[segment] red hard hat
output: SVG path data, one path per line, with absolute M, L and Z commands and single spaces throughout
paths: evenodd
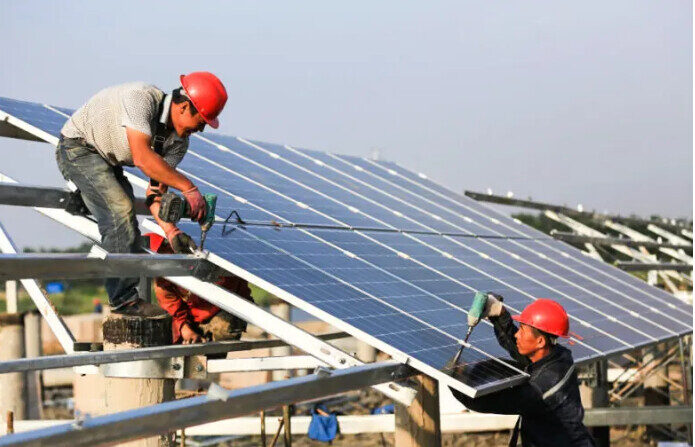
M 567 313 L 560 304 L 550 299 L 543 298 L 539 298 L 524 309 L 521 314 L 512 316 L 513 320 L 533 327 L 543 332 L 560 337 L 569 337 L 569 321 Z
M 207 72 L 194 72 L 187 75 L 180 75 L 181 84 L 191 101 L 208 125 L 216 129 L 220 125 L 217 117 L 223 109 L 228 98 L 226 90 L 223 84 L 214 74 Z

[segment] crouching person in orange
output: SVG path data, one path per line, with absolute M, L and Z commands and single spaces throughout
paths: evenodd
M 187 344 L 208 341 L 239 340 L 246 327 L 246 321 L 224 311 L 187 290 L 182 288 L 163 278 L 156 278 L 154 282 L 154 289 L 158 304 L 172 316 L 172 342 Z M 253 301 L 250 290 L 246 281 L 232 274 L 226 274 L 218 279 L 217 285 L 248 300 Z M 156 233 L 148 233 L 151 250 L 164 254 L 174 253 L 166 239 Z

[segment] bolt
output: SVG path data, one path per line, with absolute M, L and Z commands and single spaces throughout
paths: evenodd
M 203 367 L 202 365 L 197 365 L 196 367 L 196 371 L 198 372 L 202 372 L 204 368 Z
M 172 368 L 176 371 L 180 370 L 181 369 L 181 365 L 177 363 L 176 363 L 172 365 Z

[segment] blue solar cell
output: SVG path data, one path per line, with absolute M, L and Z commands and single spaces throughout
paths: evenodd
M 660 323 L 666 325 L 678 333 L 692 332 L 693 307 L 684 303 L 675 297 L 658 288 L 650 286 L 637 278 L 622 271 L 608 264 L 583 255 L 577 249 L 561 242 L 552 240 L 541 242 L 518 240 L 517 244 L 541 255 L 563 267 L 563 272 L 571 271 L 576 275 L 591 278 L 593 284 L 601 285 L 606 294 L 619 295 L 621 301 L 642 313 L 654 309 L 663 316 L 658 319 Z M 629 300 L 625 301 L 626 295 Z
M 222 258 L 300 298 L 310 306 L 334 316 L 341 321 L 382 341 L 402 352 L 441 370 L 459 348 L 455 338 L 460 337 L 465 330 L 465 313 L 448 306 L 408 285 L 372 268 L 366 268 L 364 263 L 322 243 L 303 231 L 287 229 L 279 230 L 262 227 L 239 228 L 224 235 L 220 226 L 214 226 L 208 237 L 208 248 Z M 512 370 L 498 364 L 490 367 L 487 375 L 478 374 L 468 378 L 467 384 L 477 388 L 518 375 Z M 475 350 L 465 349 L 461 360 L 471 367 L 489 358 Z M 198 231 L 195 224 L 182 223 L 181 228 L 193 235 Z M 491 332 L 481 324 L 480 333 Z
M 357 157 L 339 156 L 317 151 L 304 150 L 292 150 L 293 156 L 305 158 L 304 162 L 309 169 L 316 170 L 316 162 L 307 162 L 306 158 L 320 162 L 331 174 L 333 180 L 373 198 L 388 207 L 398 211 L 442 232 L 449 233 L 459 233 L 482 236 L 500 235 L 498 228 L 489 228 L 479 222 L 485 220 L 473 214 L 464 210 L 453 211 L 435 202 L 431 202 L 411 193 L 368 171 L 369 163 Z
M 358 158 L 352 157 L 349 161 L 358 163 L 366 169 L 400 186 L 416 195 L 424 197 L 458 212 L 465 213 L 475 221 L 483 222 L 482 215 L 495 225 L 495 230 L 507 236 L 522 236 L 539 239 L 553 239 L 547 235 L 528 226 L 521 225 L 510 218 L 468 197 L 456 193 L 422 176 L 407 170 L 395 163 L 386 161 L 377 161 L 370 163 Z M 342 158 L 349 158 L 341 155 Z
M 223 150 L 212 144 L 197 144 L 189 150 L 202 158 L 198 162 L 204 161 L 203 165 L 210 163 L 217 163 L 225 166 L 233 172 L 243 173 L 251 179 L 287 197 L 289 201 L 298 201 L 324 214 L 325 218 L 321 219 L 321 223 L 325 223 L 336 226 L 350 226 L 387 228 L 371 218 L 359 213 L 353 212 L 346 206 L 324 197 L 320 193 L 301 186 L 293 182 L 291 178 L 284 178 L 269 171 L 262 166 L 257 165 L 238 156 L 230 150 Z M 236 139 L 230 137 L 226 143 L 231 146 Z M 317 223 L 315 217 L 312 222 L 301 222 L 304 223 Z M 247 198 L 253 201 L 253 196 Z M 191 139 L 199 141 L 196 137 Z M 267 162 L 272 163 L 272 159 Z
M 365 214 L 393 228 L 412 231 L 426 231 L 460 233 L 475 230 L 475 228 L 468 229 L 448 224 L 432 216 L 432 213 L 422 211 L 390 197 L 351 179 L 329 170 L 325 165 L 321 166 L 314 163 L 307 163 L 307 158 L 283 146 L 256 141 L 240 140 L 236 138 L 210 134 L 208 138 L 229 148 L 242 156 L 252 159 L 258 163 L 308 187 L 320 192 L 339 202 L 357 209 L 361 213 Z M 380 227 L 378 223 L 371 221 L 370 225 Z
M 66 117 L 37 103 L 22 101 L 0 97 L 0 110 L 25 122 L 55 137 L 59 137 L 61 129 L 66 120 Z

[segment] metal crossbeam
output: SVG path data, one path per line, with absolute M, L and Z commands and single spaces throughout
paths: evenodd
M 692 244 L 688 247 L 681 244 L 662 243 L 647 241 L 638 241 L 624 238 L 598 237 L 586 236 L 573 233 L 552 230 L 550 234 L 556 239 L 573 243 L 589 243 L 595 245 L 605 246 L 620 245 L 637 248 L 638 247 L 644 247 L 648 249 L 669 248 L 692 248 Z
M 28 358 L 0 362 L 0 374 L 5 373 L 62 368 L 97 364 L 95 365 L 164 358 L 183 357 L 197 355 L 205 355 L 238 351 L 286 346 L 287 342 L 277 339 L 271 340 L 251 340 L 203 343 L 202 344 L 162 346 L 108 351 L 90 352 L 83 352 L 71 354 Z M 348 337 L 350 336 L 342 331 L 328 334 L 315 336 L 324 341 Z
M 619 268 L 626 271 L 639 271 L 662 270 L 684 272 L 692 272 L 694 266 L 680 263 L 656 263 L 634 262 L 620 262 L 620 261 L 615 264 Z
M 692 229 L 688 226 L 679 224 L 673 224 L 662 221 L 655 221 L 638 218 L 581 211 L 564 206 L 554 205 L 538 201 L 517 199 L 504 196 L 468 191 L 464 191 L 465 195 L 474 199 L 474 200 L 519 207 L 541 210 L 548 210 L 574 217 L 582 217 L 601 220 L 609 219 L 629 224 L 645 225 L 650 224 L 657 224 L 662 227 L 677 231 L 684 229 Z
M 341 393 L 397 379 L 403 379 L 418 373 L 408 366 L 392 362 L 385 362 L 358 366 L 330 372 L 326 371 L 316 374 L 230 391 L 216 385 L 210 388 L 207 395 L 174 401 L 123 412 L 80 420 L 72 424 L 66 424 L 39 430 L 9 435 L 0 438 L 0 446 L 42 446 L 49 445 L 56 447 L 92 446 L 107 443 L 112 443 L 156 435 L 181 428 L 251 413 L 289 403 L 304 401 Z
M 653 425 L 658 424 L 690 424 L 693 418 L 692 405 L 671 405 L 669 406 L 622 407 L 589 408 L 585 410 L 584 422 L 586 426 Z M 512 429 L 518 419 L 517 415 L 501 415 L 467 412 L 441 415 L 441 432 L 446 433 L 469 433 L 508 430 Z M 186 436 L 260 436 L 261 422 L 259 417 L 246 416 L 233 418 L 186 428 Z M 341 434 L 388 433 L 393 433 L 395 426 L 395 418 L 391 413 L 380 415 L 337 415 Z M 72 423 L 72 420 L 20 420 L 14 422 L 15 432 L 24 432 Z M 306 435 L 312 416 L 292 416 L 292 434 Z M 277 430 L 279 422 L 277 417 L 266 416 L 265 420 L 266 432 L 271 433 Z M 1 425 L 0 434 L 4 434 Z
M 107 254 L 103 256 L 95 256 L 91 254 L 9 254 L 0 256 L 0 280 L 21 279 L 29 278 L 36 279 L 80 279 L 118 277 L 150 277 L 187 275 L 194 274 L 198 266 L 204 261 L 198 257 L 192 255 Z
M 33 207 L 54 208 L 70 210 L 82 203 L 81 199 L 77 193 L 64 189 L 52 187 L 45 187 L 16 184 L 0 184 L 0 205 L 25 206 Z M 136 214 L 150 215 L 149 209 L 145 203 L 145 199 L 141 198 L 136 198 L 134 203 Z
M 288 356 L 261 357 L 245 358 L 223 359 L 208 360 L 207 365 L 207 373 L 234 372 L 270 371 L 277 370 L 308 369 L 312 370 L 320 366 L 327 366 L 326 363 L 308 355 L 292 355 Z

